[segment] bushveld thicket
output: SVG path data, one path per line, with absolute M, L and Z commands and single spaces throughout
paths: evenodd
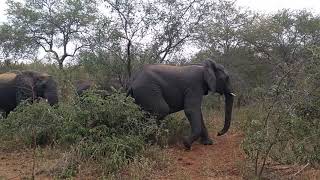
M 76 164 L 89 159 L 97 162 L 106 174 L 116 172 L 126 165 L 132 160 L 140 156 L 147 146 L 153 144 L 166 145 L 169 133 L 173 133 L 174 126 L 170 126 L 171 130 L 165 125 L 158 126 L 155 120 L 151 116 L 140 110 L 140 107 L 135 104 L 132 98 L 126 97 L 124 93 L 116 91 L 109 96 L 103 97 L 92 90 L 87 92 L 80 97 L 74 96 L 74 100 L 69 102 L 61 102 L 55 107 L 50 106 L 46 102 L 41 100 L 37 103 L 29 104 L 25 102 L 21 103 L 15 110 L 9 114 L 8 118 L 1 120 L 0 128 L 1 140 L 5 146 L 9 144 L 14 148 L 23 148 L 43 146 L 47 145 L 69 149 L 68 151 L 74 153 L 71 157 L 76 157 L 76 159 L 71 159 L 69 163 L 74 163 L 71 168 L 74 168 Z M 64 171 L 70 171 L 71 167 L 67 167 Z M 59 172 L 64 176 L 63 172 Z
M 198 63 L 208 58 L 223 64 L 230 74 L 234 90 L 237 95 L 234 105 L 236 109 L 232 127 L 239 125 L 240 129 L 245 135 L 242 146 L 254 175 L 260 177 L 264 176 L 265 167 L 272 162 L 284 164 L 302 164 L 319 168 L 320 156 L 319 132 L 320 128 L 320 78 L 320 16 L 307 10 L 296 10 L 284 9 L 272 14 L 261 14 L 239 7 L 233 2 L 223 0 L 167 1 L 152 1 L 148 3 L 139 0 L 129 1 L 107 0 L 103 1 L 67 0 L 45 0 L 29 1 L 24 4 L 9 0 L 8 21 L 0 25 L 0 51 L 1 61 L 0 72 L 26 69 L 47 72 L 58 80 L 61 103 L 56 107 L 51 107 L 41 101 L 32 105 L 23 103 L 5 119 L 1 119 L 0 126 L 1 141 L 4 147 L 17 142 L 16 147 L 36 147 L 41 144 L 68 148 L 75 156 L 81 158 L 71 168 L 73 173 L 75 165 L 81 160 L 91 159 L 104 165 L 106 172 L 112 172 L 125 164 L 146 149 L 147 144 L 157 144 L 164 145 L 182 135 L 188 128 L 183 121 L 171 116 L 158 125 L 152 116 L 141 111 L 130 98 L 126 98 L 121 92 L 127 87 L 129 80 L 142 65 L 153 63 L 179 64 Z M 75 96 L 74 82 L 82 79 L 91 79 L 101 89 L 110 91 L 112 86 L 119 90 L 107 94 L 111 96 L 103 97 L 93 91 L 88 92 L 81 97 Z M 223 99 L 210 95 L 204 103 L 204 111 L 222 111 Z M 190 56 L 185 56 L 192 47 L 197 47 L 199 51 Z M 39 50 L 46 53 L 45 62 L 38 59 Z M 17 59 L 32 60 L 32 63 L 17 63 Z M 102 8 L 110 15 L 98 10 Z

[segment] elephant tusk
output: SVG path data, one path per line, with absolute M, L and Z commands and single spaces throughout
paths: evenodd
M 235 96 L 237 95 L 234 93 L 230 93 L 230 95 Z

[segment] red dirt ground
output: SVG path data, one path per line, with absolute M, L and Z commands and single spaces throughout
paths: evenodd
M 215 144 L 210 146 L 205 146 L 201 144 L 197 143 L 194 144 L 191 151 L 186 151 L 182 146 L 178 146 L 172 147 L 167 150 L 172 159 L 174 164 L 174 168 L 165 174 L 159 174 L 154 176 L 158 179 L 192 179 L 196 180 L 209 179 L 241 179 L 241 174 L 239 169 L 239 165 L 244 159 L 244 155 L 241 150 L 240 147 L 241 140 L 243 139 L 242 135 L 238 133 L 233 133 L 226 136 L 217 137 L 213 140 L 215 140 Z
M 0 180 L 5 179 L 15 180 L 22 179 L 29 179 L 32 177 L 33 169 L 33 162 L 34 164 L 33 157 L 33 153 L 30 149 L 25 151 L 9 152 L 0 152 Z M 45 159 L 45 163 L 42 159 L 41 161 L 38 157 L 38 162 L 36 161 L 37 166 L 35 170 L 35 175 L 36 179 L 50 179 L 50 178 L 44 175 L 42 175 L 42 171 L 46 170 L 41 167 L 39 167 L 39 164 L 47 166 L 47 165 L 52 163 L 53 162 L 55 158 L 51 159 Z
M 244 160 L 245 156 L 240 146 L 243 136 L 239 133 L 235 132 L 231 132 L 226 135 L 214 138 L 215 144 L 210 146 L 206 146 L 196 143 L 192 147 L 192 151 L 187 151 L 180 145 L 174 145 L 174 146 L 164 150 L 169 157 L 170 161 L 170 165 L 164 170 L 153 172 L 149 179 L 184 179 L 201 180 L 212 179 L 223 180 L 228 179 L 232 180 L 245 179 L 251 179 L 249 178 L 243 178 L 244 170 Z M 19 179 L 30 178 L 32 174 L 32 166 L 33 160 L 32 151 L 28 151 L 24 152 L 0 152 L 0 180 L 5 179 Z M 299 171 L 302 166 L 291 167 L 289 166 L 274 165 L 268 170 L 281 175 L 279 179 L 309 179 L 316 180 L 320 179 L 320 170 L 315 170 L 307 168 L 303 169 L 303 171 L 293 178 L 288 178 L 293 174 Z M 53 179 L 42 174 L 44 169 L 38 168 L 36 171 L 36 179 Z M 44 160 L 45 162 L 41 160 L 38 162 L 46 167 L 55 162 L 55 157 Z M 95 179 L 93 178 L 83 177 L 80 179 Z
M 231 132 L 224 136 L 214 138 L 216 144 L 209 146 L 205 146 L 198 143 L 193 144 L 191 151 L 187 151 L 181 146 L 174 146 L 168 149 L 167 148 L 168 153 L 172 160 L 172 165 L 168 171 L 160 173 L 155 173 L 155 179 L 173 179 L 171 180 L 180 179 L 205 180 L 209 179 L 220 180 L 228 180 L 253 179 L 248 177 L 249 173 L 246 170 L 245 155 L 240 146 L 244 136 L 240 133 L 235 132 Z M 305 168 L 302 166 L 293 166 L 274 164 L 269 164 L 267 172 L 274 175 L 263 179 L 287 179 L 320 180 L 320 170 L 316 170 L 309 167 Z

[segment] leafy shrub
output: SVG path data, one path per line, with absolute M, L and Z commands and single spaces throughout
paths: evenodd
M 124 93 L 116 91 L 109 96 L 103 96 L 92 90 L 85 93 L 81 96 L 76 96 L 72 101 L 59 103 L 58 107 L 53 107 L 49 105 L 44 101 L 37 103 L 30 104 L 26 103 L 21 103 L 14 111 L 10 113 L 7 119 L 4 119 L 0 125 L 0 136 L 2 141 L 12 142 L 29 146 L 50 144 L 70 149 L 71 157 L 77 157 L 72 159 L 71 166 L 67 165 L 63 168 L 59 168 L 64 172 L 58 172 L 61 176 L 73 174 L 78 163 L 89 159 L 98 162 L 107 174 L 118 170 L 144 151 L 147 144 L 154 143 L 165 144 L 170 136 L 175 136 L 179 128 L 179 124 L 172 118 L 167 119 L 158 127 L 155 119 L 141 110 L 134 102 L 132 98 L 126 97 Z
M 157 128 L 155 120 L 150 117 L 144 116 L 146 115 L 134 102 L 132 98 L 128 97 L 128 99 L 123 93 L 116 92 L 111 95 L 106 97 L 105 99 L 99 95 L 95 94 L 91 91 L 92 92 L 88 92 L 81 97 L 80 102 L 80 106 L 82 110 L 79 115 L 79 116 L 87 121 L 92 126 L 98 127 L 101 126 L 108 126 L 108 135 L 138 135 L 147 136 L 152 133 L 154 133 Z
M 185 117 L 181 118 L 179 113 L 175 113 L 177 114 L 170 115 L 161 121 L 159 128 L 160 128 L 157 132 L 156 136 L 156 140 L 158 144 L 158 145 L 163 146 L 174 144 L 178 142 L 182 139 L 182 137 L 187 135 L 190 131 L 190 127 L 188 121 Z
M 243 129 L 245 136 L 242 146 L 245 152 L 253 163 L 256 175 L 260 177 L 269 159 L 285 164 L 308 163 L 316 166 L 320 164 L 320 127 L 319 100 L 320 92 L 316 91 L 314 77 L 310 74 L 303 74 L 309 69 L 301 69 L 299 65 L 299 70 L 292 74 L 289 72 L 279 79 L 277 83 L 267 91 L 265 91 L 264 96 L 260 98 L 259 104 L 255 104 L 244 112 L 246 115 Z
M 63 120 L 63 118 L 56 115 L 54 108 L 44 101 L 40 101 L 39 103 L 29 104 L 26 102 L 22 103 L 17 107 L 15 111 L 11 112 L 7 118 L 2 120 L 2 122 L 0 125 L 0 135 L 2 139 L 10 140 L 28 145 L 32 145 L 37 144 L 37 145 L 48 144 L 54 143 L 58 138 L 62 130 L 61 123 Z

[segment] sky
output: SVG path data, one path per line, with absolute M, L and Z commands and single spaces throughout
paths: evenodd
M 284 8 L 296 9 L 308 9 L 317 14 L 320 14 L 320 0 L 237 0 L 236 4 L 237 3 L 240 6 L 248 8 L 255 11 L 266 13 L 270 13 L 275 12 Z M 6 20 L 5 13 L 5 9 L 7 8 L 6 4 L 6 0 L 0 0 L 0 22 L 5 22 Z M 18 0 L 16 1 L 20 1 L 22 0 Z
M 306 9 L 310 10 L 314 13 L 320 15 L 320 0 L 237 0 L 236 4 L 239 6 L 258 12 L 265 13 L 270 14 L 268 13 L 273 13 L 285 8 L 286 9 L 295 9 L 293 10 Z M 6 4 L 6 0 L 0 0 L 0 24 L 6 21 L 5 9 L 7 8 Z M 193 49 L 191 52 L 190 49 L 188 50 L 190 54 L 194 54 Z M 17 1 L 24 1 L 22 0 L 14 0 Z M 196 52 L 199 49 L 195 49 Z
M 299 9 L 307 9 L 317 14 L 320 14 L 320 0 L 238 0 L 237 3 L 238 5 L 243 7 L 247 7 L 252 10 L 257 11 L 259 11 L 265 13 L 271 13 L 285 8 L 298 10 Z

